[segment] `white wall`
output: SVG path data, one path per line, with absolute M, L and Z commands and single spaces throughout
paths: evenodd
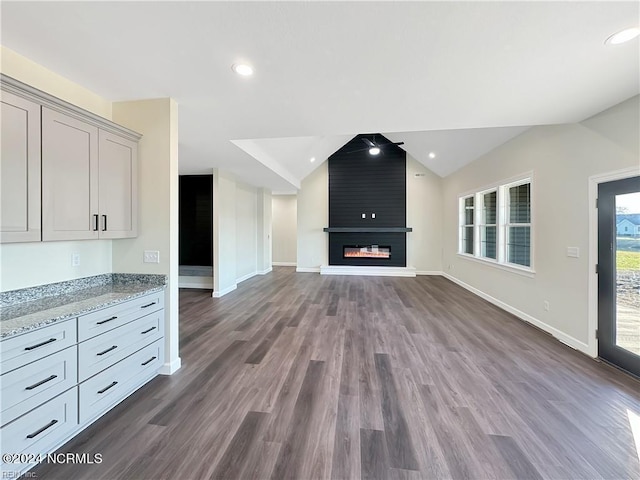
M 263 188 L 257 190 L 258 200 L 258 217 L 257 221 L 258 225 L 257 230 L 257 270 L 259 274 L 265 274 L 271 271 L 272 259 L 272 230 L 273 226 L 272 211 L 272 195 L 270 191 Z
M 298 192 L 297 199 L 297 271 L 319 272 L 322 265 L 328 265 L 328 234 L 323 232 L 323 228 L 328 226 L 328 162 L 324 162 L 301 182 L 301 188 Z
M 138 151 L 138 188 L 139 222 L 137 238 L 113 240 L 113 268 L 114 272 L 164 274 L 169 277 L 165 295 L 165 363 L 160 373 L 171 374 L 181 366 L 178 354 L 178 134 L 178 108 L 174 99 L 159 99 L 113 103 L 113 121 L 142 134 Z M 159 250 L 161 263 L 143 263 L 144 250 Z
M 273 232 L 273 265 L 295 266 L 297 259 L 297 195 L 274 195 L 272 200 Z
M 84 241 L 38 242 L 0 245 L 0 292 L 112 272 L 112 240 L 89 240 Z M 111 120 L 111 102 L 20 55 L 0 45 L 1 62 L 0 67 L 2 73 L 87 110 Z M 80 253 L 82 262 L 79 267 L 71 267 L 71 257 L 72 253 Z
M 240 183 L 236 183 L 236 282 L 238 283 L 256 274 L 257 270 L 257 238 L 258 232 L 257 189 Z
M 586 352 L 595 332 L 588 332 L 588 277 L 593 266 L 588 263 L 589 237 L 589 213 L 595 206 L 588 201 L 588 176 L 638 166 L 640 157 L 639 140 L 639 97 L 635 97 L 579 124 L 534 127 L 443 180 L 444 213 L 443 260 L 445 272 L 457 280 L 503 303 L 515 313 L 550 332 L 566 343 Z M 535 276 L 531 278 L 503 270 L 457 255 L 458 239 L 458 199 L 459 195 L 533 170 L 533 231 Z M 567 246 L 579 247 L 580 258 L 566 257 Z M 549 312 L 543 309 L 544 300 L 550 303 Z
M 214 170 L 213 177 L 213 240 L 214 256 L 213 260 L 214 266 L 214 286 L 213 297 L 219 297 L 233 290 L 237 287 L 236 263 L 237 259 L 236 248 L 236 184 L 234 178 L 218 170 Z
M 413 158 L 407 154 L 407 226 L 412 227 L 413 231 L 407 234 L 407 265 L 415 268 L 417 274 L 432 274 L 442 272 L 442 179 Z

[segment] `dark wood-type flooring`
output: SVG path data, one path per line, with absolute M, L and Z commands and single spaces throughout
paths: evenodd
M 103 454 L 100 465 L 42 465 L 34 470 L 39 479 L 385 479 L 597 479 L 640 479 L 640 465 L 630 422 L 640 414 L 640 383 L 617 370 L 588 358 L 441 277 L 398 278 L 325 276 L 295 273 L 291 268 L 276 268 L 273 273 L 243 282 L 235 292 L 216 300 L 206 291 L 185 290 L 180 293 L 180 337 L 182 369 L 172 376 L 156 378 L 59 451 Z

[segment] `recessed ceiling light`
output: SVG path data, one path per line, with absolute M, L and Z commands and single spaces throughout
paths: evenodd
M 624 43 L 634 39 L 640 35 L 640 27 L 632 27 L 621 31 L 614 34 L 607 38 L 605 42 L 606 45 L 616 45 Z
M 232 70 L 236 73 L 243 76 L 249 76 L 253 74 L 254 72 L 253 67 L 247 64 L 242 63 L 232 64 Z
M 315 157 L 311 157 L 310 161 L 311 163 L 315 162 L 316 158 Z
M 369 150 L 370 155 L 378 155 L 380 152 L 380 148 L 376 147 L 371 147 Z
M 436 156 L 437 155 L 433 152 L 430 152 L 428 155 L 429 158 L 434 159 Z

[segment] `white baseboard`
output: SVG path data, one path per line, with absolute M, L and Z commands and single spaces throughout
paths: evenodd
M 215 291 L 212 293 L 212 297 L 215 298 L 219 298 L 237 289 L 237 283 L 233 285 L 220 291 Z
M 443 272 L 441 271 L 417 271 L 415 272 L 417 276 L 428 275 L 443 275 Z
M 321 275 L 348 275 L 371 276 L 384 276 L 407 277 L 416 277 L 416 270 L 412 267 L 387 267 L 365 266 L 345 266 L 329 265 L 327 266 L 321 266 L 320 271 Z
M 236 284 L 238 284 L 253 277 L 259 273 L 256 271 L 250 273 L 236 279 Z
M 320 273 L 320 267 L 296 267 L 296 272 L 301 273 Z
M 209 289 L 213 289 L 213 277 L 189 276 L 179 276 L 179 288 Z
M 268 274 L 268 273 L 272 272 L 272 267 L 270 267 L 261 271 L 258 271 L 257 274 L 262 275 Z
M 272 265 L 275 266 L 297 266 L 297 263 L 295 262 L 272 262 Z
M 181 358 L 179 357 L 170 362 L 167 362 L 162 365 L 158 371 L 159 374 L 164 375 L 171 375 L 181 368 Z
M 551 334 L 561 342 L 592 357 L 591 350 L 587 344 L 576 339 L 528 314 L 527 314 L 504 302 L 495 298 L 476 288 L 469 285 L 445 272 L 443 272 L 443 276 L 448 279 L 491 303 L 525 321 Z

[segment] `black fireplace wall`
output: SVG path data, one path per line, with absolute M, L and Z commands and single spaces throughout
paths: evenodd
M 391 142 L 381 135 L 376 133 L 375 138 L 371 135 L 358 135 L 328 159 L 329 187 L 329 227 L 358 228 L 374 228 L 406 227 L 406 152 L 395 145 L 383 145 Z M 329 265 L 376 266 L 391 266 L 402 267 L 406 266 L 406 234 L 394 232 L 351 232 L 347 233 L 329 233 Z M 387 259 L 379 258 L 343 258 L 343 245 L 372 245 L 391 246 L 391 257 Z M 381 153 L 376 156 L 370 155 L 362 137 L 366 137 L 381 145 Z
M 329 188 L 329 227 L 406 227 L 406 152 L 395 145 L 383 147 L 380 155 L 374 156 L 369 154 L 365 144 L 358 136 L 328 158 Z M 375 142 L 389 142 L 383 137 L 377 134 Z M 351 154 L 352 150 L 361 150 Z M 367 215 L 363 220 L 362 214 Z

